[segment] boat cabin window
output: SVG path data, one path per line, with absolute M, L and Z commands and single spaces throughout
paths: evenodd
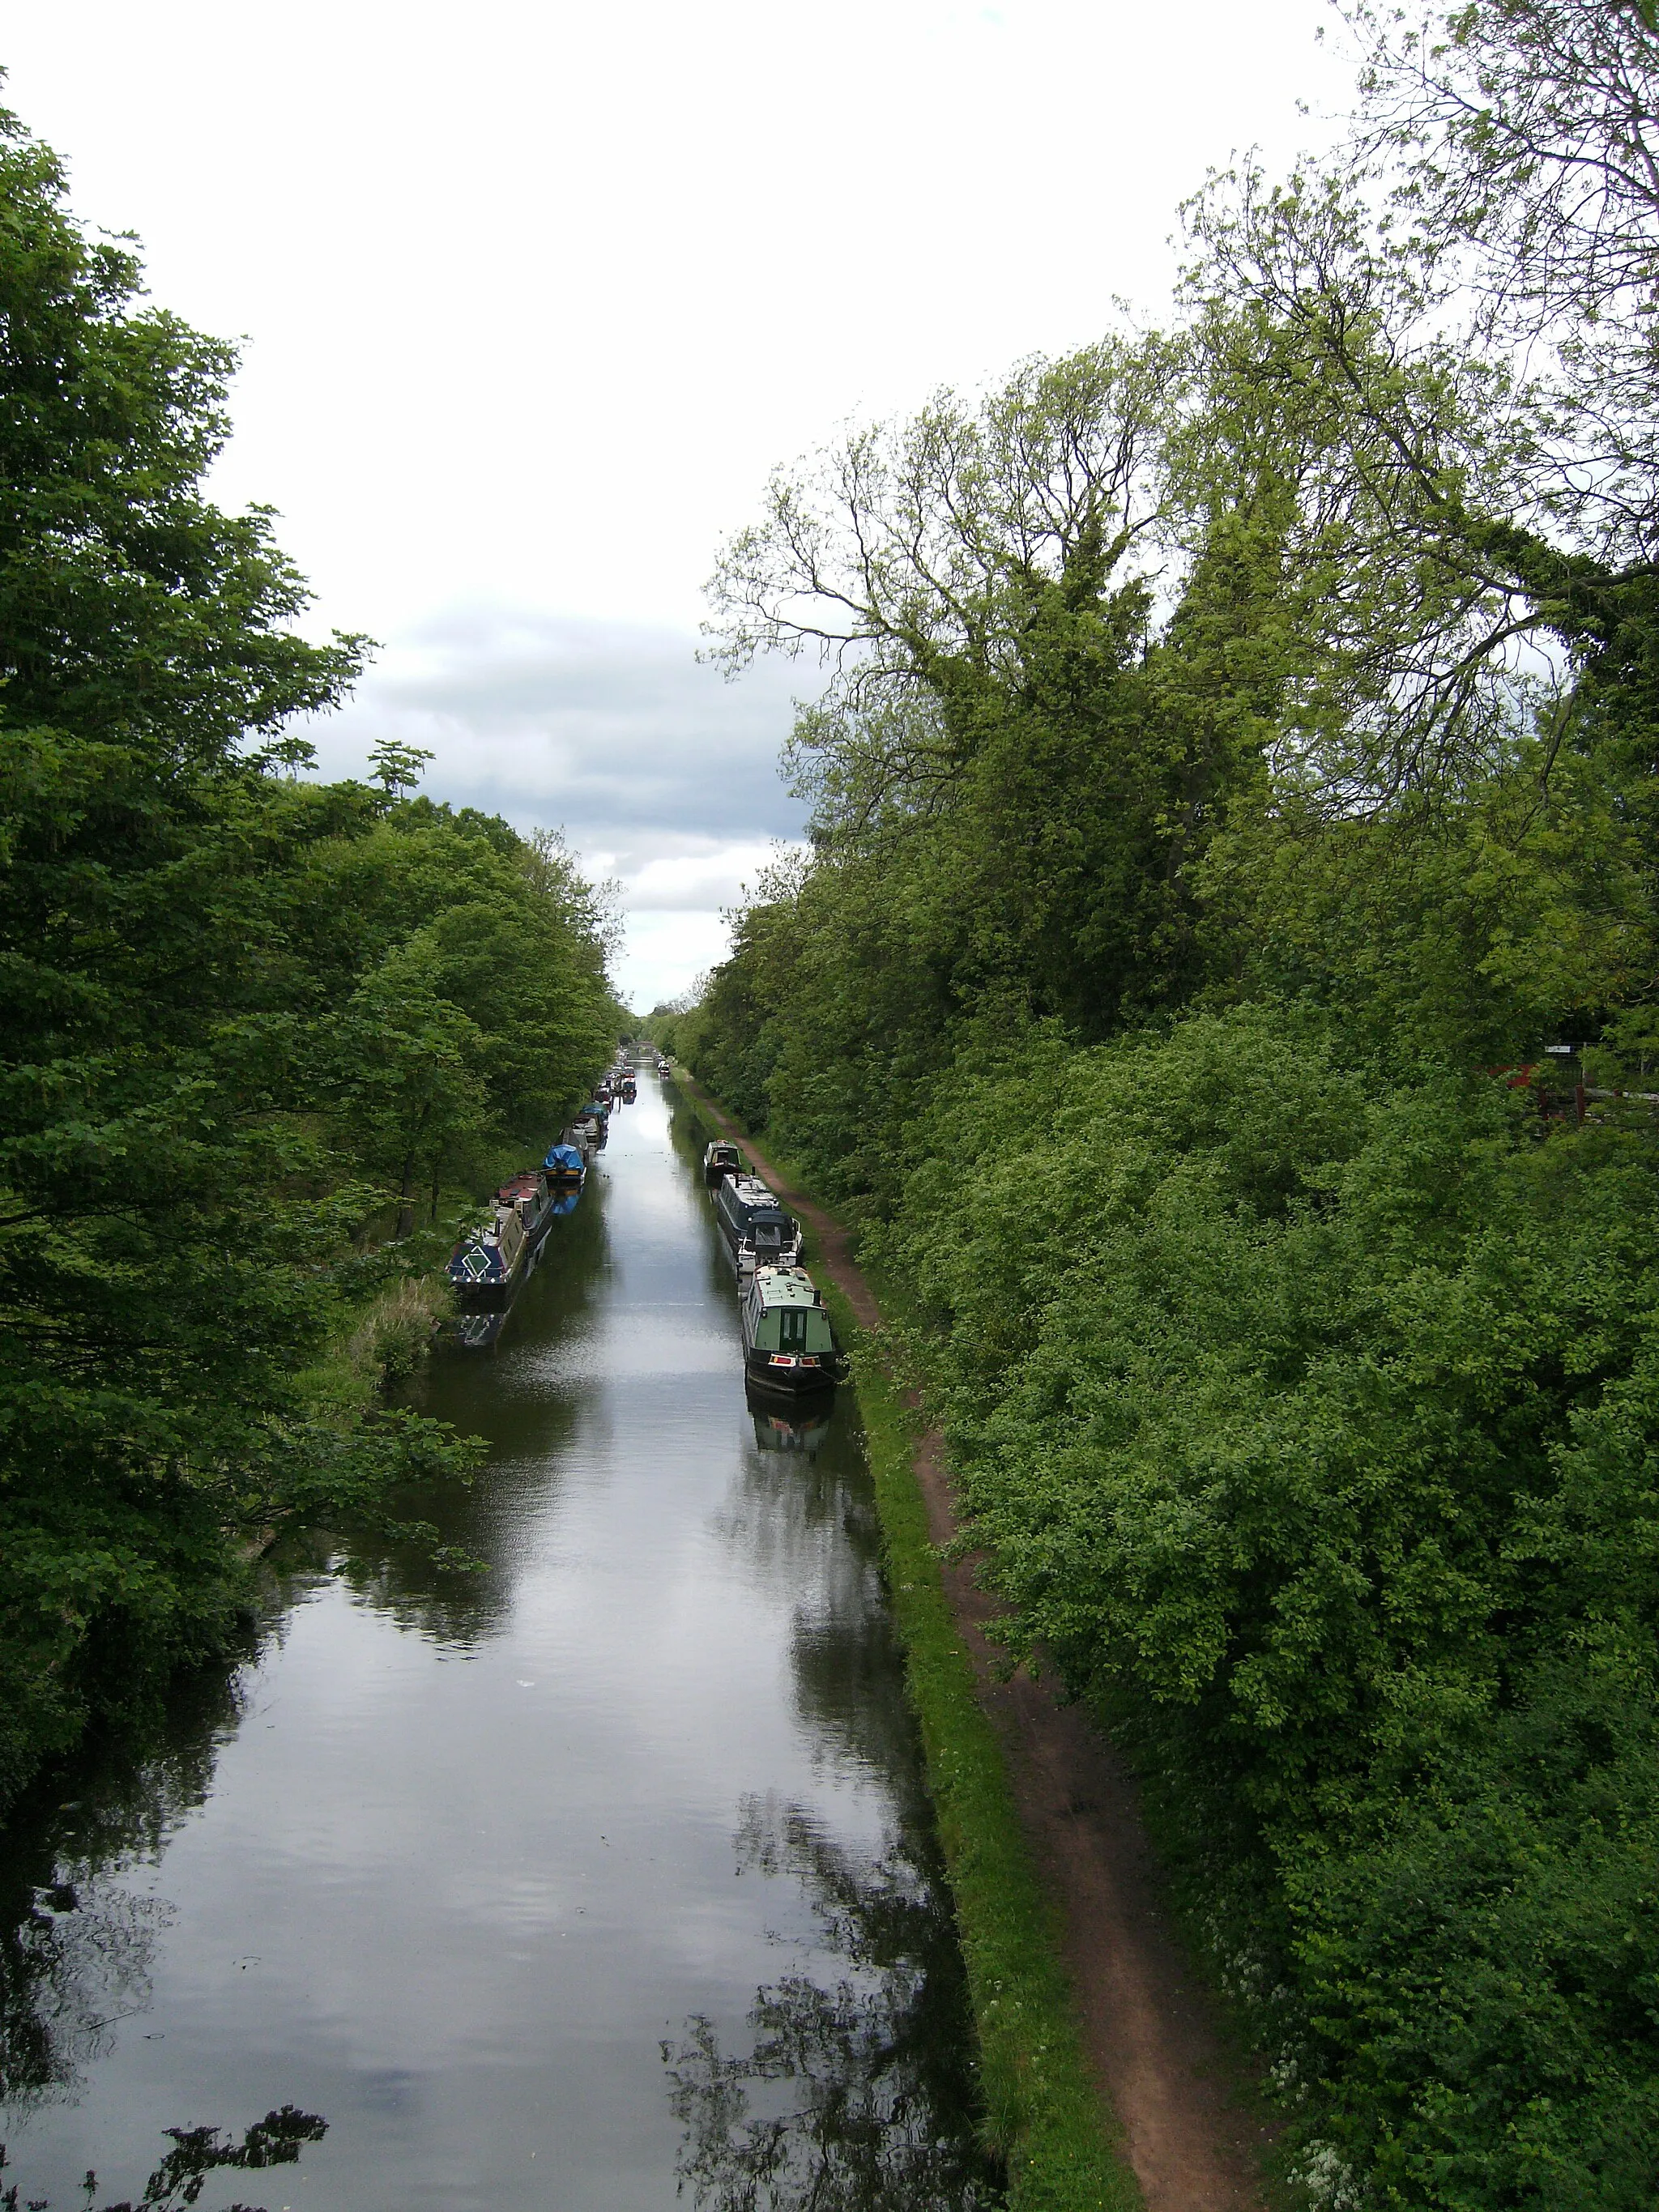
M 809 1310 L 805 1308 L 785 1308 L 779 1314 L 780 1328 L 779 1347 L 781 1352 L 804 1352 L 808 1347 L 808 1335 Z

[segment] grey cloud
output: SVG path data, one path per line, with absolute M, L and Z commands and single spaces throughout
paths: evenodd
M 325 775 L 360 774 L 372 746 L 388 737 L 433 751 L 424 787 L 434 797 L 501 812 L 519 824 L 561 823 L 583 850 L 611 853 L 618 872 L 629 876 L 658 857 L 800 836 L 803 810 L 781 785 L 776 763 L 793 718 L 792 696 L 813 689 L 809 666 L 761 665 L 731 684 L 695 659 L 696 640 L 672 630 L 489 610 L 452 612 L 398 641 L 366 678 L 347 708 L 307 728 Z

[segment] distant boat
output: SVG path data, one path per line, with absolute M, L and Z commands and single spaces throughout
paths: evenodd
M 702 1159 L 706 1182 L 712 1188 L 717 1186 L 725 1176 L 740 1174 L 744 1164 L 739 1150 L 735 1144 L 721 1140 L 714 1140 L 708 1145 Z
M 830 1317 L 817 1290 L 805 1269 L 796 1266 L 757 1266 L 745 1290 L 741 1306 L 747 1382 L 752 1389 L 797 1395 L 813 1391 L 822 1392 L 836 1380 L 837 1353 Z
M 592 1143 L 596 1148 L 603 1148 L 607 1139 L 610 1108 L 608 1101 L 600 1099 L 597 1096 L 582 1108 L 577 1118 L 579 1122 L 592 1123 L 593 1130 Z
M 543 1164 L 548 1182 L 556 1191 L 580 1187 L 586 1172 L 586 1163 L 581 1150 L 574 1144 L 568 1140 L 558 1142 L 550 1146 Z

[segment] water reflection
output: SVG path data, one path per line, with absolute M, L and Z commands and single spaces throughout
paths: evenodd
M 511 1468 L 515 1478 L 508 1492 L 499 1480 L 426 1486 L 407 1501 L 410 1510 L 438 1531 L 445 1548 L 480 1563 L 482 1571 L 457 1569 L 433 1558 L 431 1547 L 356 1535 L 345 1541 L 332 1534 L 290 1547 L 283 1560 L 337 1571 L 362 1602 L 455 1654 L 476 1648 L 511 1618 L 525 1556 L 520 1537 L 526 1518 L 549 1507 L 559 1485 L 559 1454 L 574 1440 L 582 1413 L 580 1389 L 550 1377 L 538 1347 L 587 1337 L 609 1274 L 602 1180 L 591 1173 L 580 1214 L 553 1225 L 511 1304 L 500 1310 L 459 1316 L 458 1329 L 428 1367 L 406 1380 L 399 1394 L 404 1401 L 490 1441 L 495 1476 Z M 499 1342 L 509 1323 L 514 1334 L 504 1350 Z M 496 1355 L 487 1361 L 469 1356 L 484 1349 Z
M 146 2172 L 160 2125 L 258 2112 L 283 2096 L 333 2122 L 304 2160 L 313 2201 L 365 2212 L 668 2212 L 682 2189 L 711 2205 L 981 2208 L 995 2199 L 975 2142 L 970 2023 L 880 1568 L 879 1540 L 854 1397 L 759 1431 L 745 1402 L 734 1291 L 697 1172 L 647 1081 L 569 1219 L 557 1223 L 490 1357 L 451 1345 L 407 1392 L 423 1408 L 490 1441 L 477 1486 L 419 1500 L 422 1515 L 489 1571 L 459 1576 L 405 1548 L 329 1531 L 287 1556 L 258 1644 L 239 1680 L 182 1689 L 155 1741 L 85 1759 L 0 1853 L 1 2124 L 40 2194 L 67 2204 L 85 2170 Z
M 74 2101 L 90 2068 L 112 2048 L 118 2023 L 148 2009 L 155 1948 L 173 1918 L 171 1907 L 134 1881 L 135 1870 L 158 1856 L 171 1832 L 208 1795 L 218 1748 L 235 1727 L 242 1701 L 239 1675 L 206 1671 L 179 1680 L 145 1741 L 91 1746 L 73 1765 L 15 1808 L 0 1855 L 0 2103 L 17 2115 L 49 2103 Z
M 297 2163 L 304 2144 L 319 2142 L 328 2130 L 326 2120 L 285 2104 L 246 2130 L 239 2142 L 227 2140 L 218 2128 L 205 2125 L 163 2130 L 172 2146 L 149 2177 L 138 2202 L 105 2206 L 100 2212 L 178 2212 L 198 2203 L 211 2172 L 260 2170 Z M 21 2186 L 0 2187 L 0 2212 L 19 2212 Z M 98 2175 L 88 2170 L 81 2186 L 86 2208 L 99 2191 Z M 51 2212 L 50 2200 L 30 2197 L 25 2212 Z M 263 2209 L 237 2203 L 225 2212 L 263 2212 Z M 4 2147 L 0 2146 L 0 2169 L 9 2164 Z
M 799 1453 L 814 1457 L 829 1436 L 834 1407 L 833 1397 L 828 1395 L 821 1401 L 811 1401 L 781 1410 L 750 1389 L 746 1393 L 746 1401 L 751 1419 L 756 1445 L 764 1452 Z
M 685 2132 L 677 2171 L 699 2208 L 721 2212 L 969 2212 L 1003 2202 L 994 2166 L 970 2134 L 939 2124 L 962 2097 L 963 1974 L 936 1865 L 896 1841 L 880 1855 L 860 1856 L 836 1843 L 803 1807 L 751 1800 L 737 1838 L 745 1863 L 767 1875 L 789 1871 L 806 1887 L 821 1925 L 823 1947 L 842 1970 L 834 1979 L 794 1972 L 758 1990 L 747 2018 L 748 2047 L 728 2053 L 708 2015 L 692 2015 L 678 2045 L 663 2044 L 672 2107 Z

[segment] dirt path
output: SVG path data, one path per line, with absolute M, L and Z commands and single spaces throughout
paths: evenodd
M 1125 2132 L 1127 2153 L 1151 2212 L 1258 2212 L 1263 2200 L 1255 2174 L 1265 2131 L 1230 2094 L 1231 2068 L 1211 2014 L 1159 1908 L 1133 1786 L 1109 1746 L 1077 1708 L 1060 1705 L 1049 1686 L 1020 1673 L 1006 1684 L 995 1680 L 986 1630 L 999 1605 L 975 1585 L 972 1559 L 946 1565 L 945 1585 L 979 1678 L 980 1693 L 1008 1757 L 1018 1808 L 1036 1862 L 1062 1912 L 1065 1960 L 1079 1998 L 1088 2057 Z M 813 1229 L 822 1263 L 866 1328 L 880 1327 L 879 1306 L 850 1255 L 846 1232 L 789 1182 L 687 1077 L 678 1077 L 739 1145 L 760 1175 Z M 915 1463 L 936 1543 L 955 1534 L 956 1513 L 937 1430 L 921 1438 Z

